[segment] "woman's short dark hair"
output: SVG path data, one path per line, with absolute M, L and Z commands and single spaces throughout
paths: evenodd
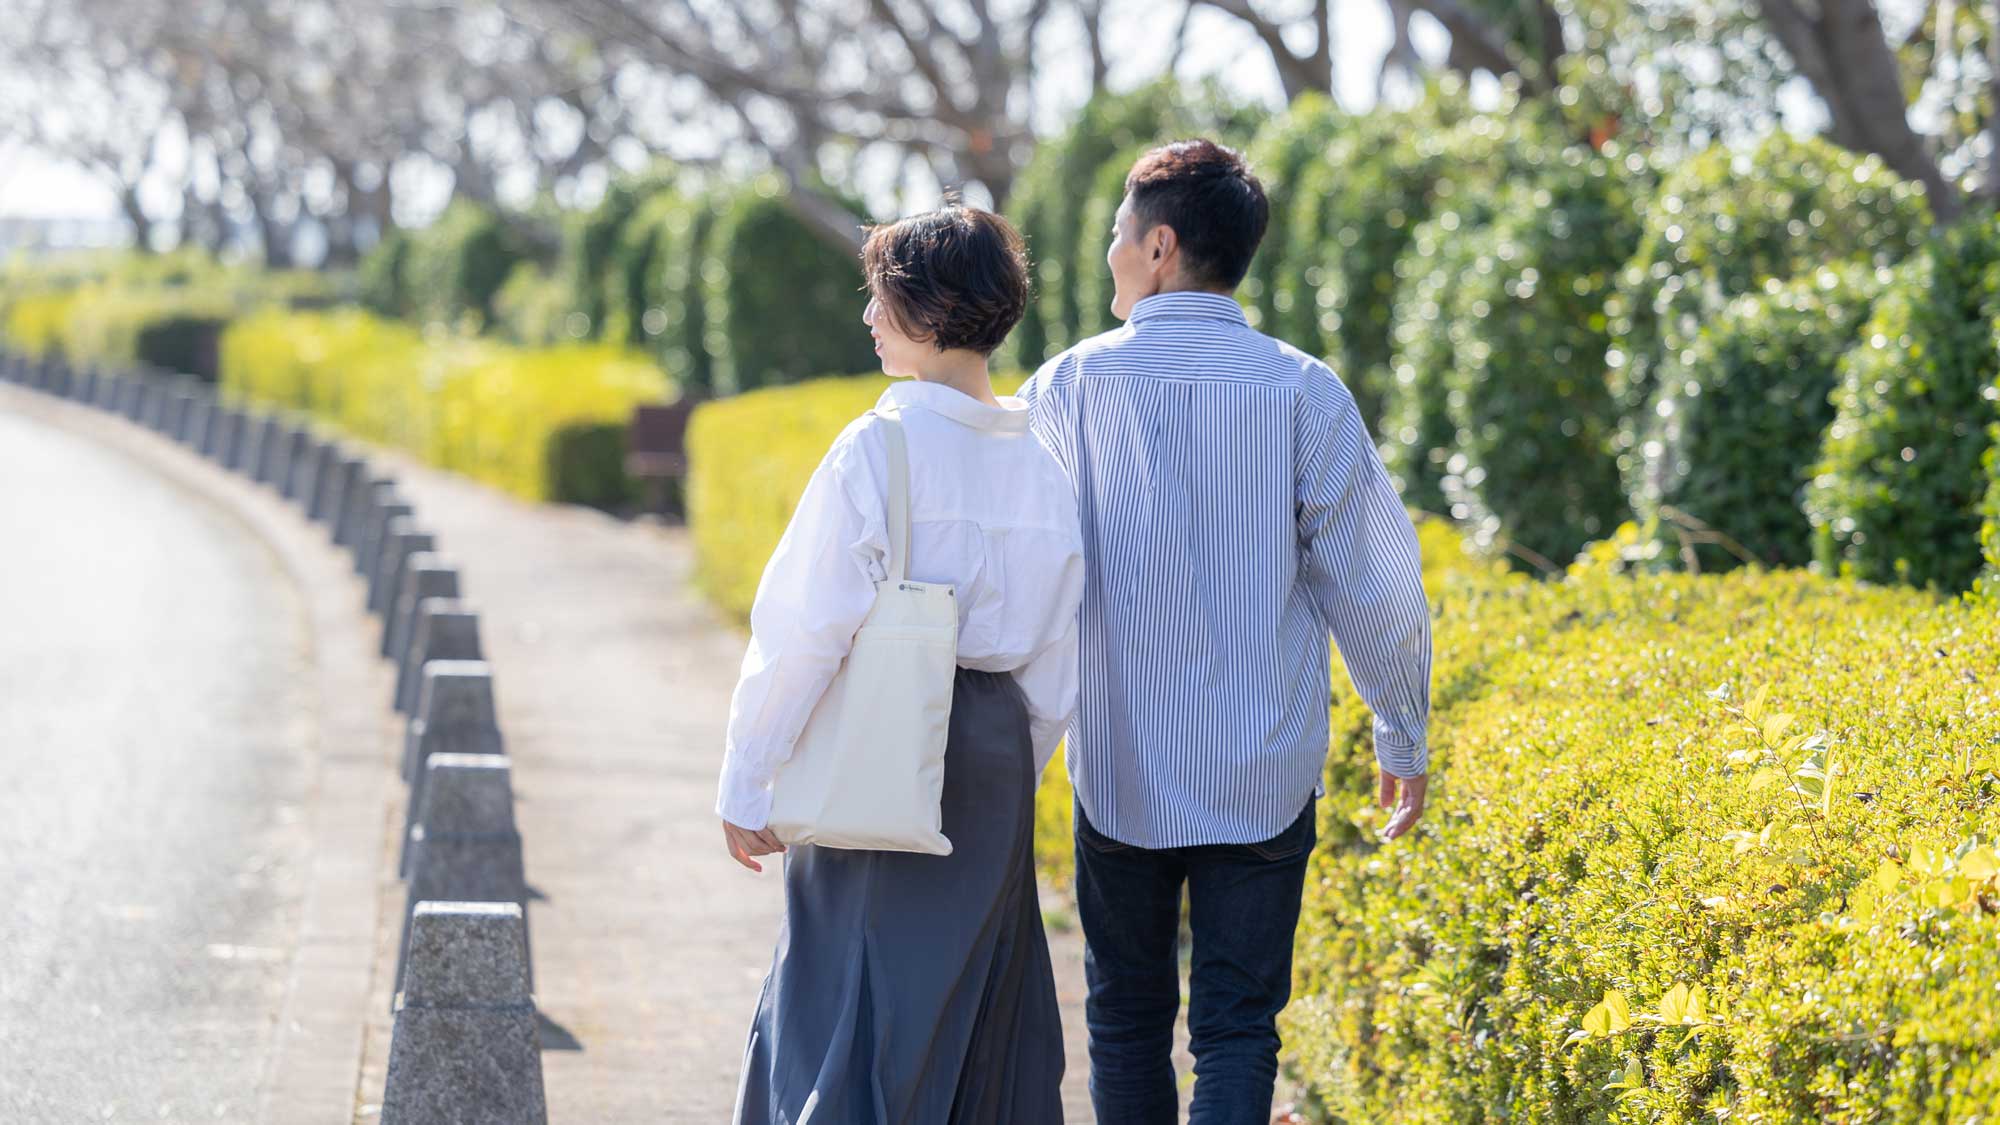
M 1007 220 L 992 212 L 961 205 L 950 205 L 869 230 L 862 254 L 867 287 L 901 333 L 942 350 L 965 349 L 990 355 L 1024 315 L 1029 289 L 1028 262 L 1023 238 Z
M 1125 187 L 1141 232 L 1162 224 L 1174 229 L 1183 257 L 1183 272 L 1189 281 L 1212 288 L 1232 289 L 1241 282 L 1268 225 L 1269 205 L 1260 182 L 1240 153 L 1206 139 L 1175 141 L 1142 154 L 1129 172 Z

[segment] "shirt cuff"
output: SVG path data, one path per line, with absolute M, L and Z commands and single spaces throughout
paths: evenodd
M 1379 728 L 1375 732 L 1375 750 L 1378 763 L 1384 772 L 1401 779 L 1408 779 L 1426 774 L 1429 769 L 1428 743 L 1403 741 Z
M 761 830 L 767 827 L 773 798 L 770 781 L 750 777 L 747 771 L 737 768 L 725 767 L 715 810 L 719 816 L 731 823 L 749 830 Z

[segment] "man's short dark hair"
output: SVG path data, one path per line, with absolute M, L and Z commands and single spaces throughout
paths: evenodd
M 1174 142 L 1152 149 L 1139 158 L 1128 175 L 1125 187 L 1141 232 L 1162 224 L 1174 230 L 1181 250 L 1183 275 L 1190 283 L 1217 289 L 1233 289 L 1242 281 L 1268 224 L 1269 205 L 1261 184 L 1240 153 L 1204 138 Z
M 990 356 L 1024 315 L 1029 292 L 1028 262 L 1023 238 L 1007 220 L 989 211 L 961 205 L 951 205 L 869 230 L 862 254 L 867 286 L 897 328 L 912 339 L 928 342 L 940 350 L 967 349 Z

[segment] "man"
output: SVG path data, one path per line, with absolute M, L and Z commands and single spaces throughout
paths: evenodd
M 1077 900 L 1086 939 L 1092 1097 L 1100 1125 L 1174 1125 L 1179 1111 L 1170 1051 L 1179 998 L 1177 941 L 1184 884 L 1193 943 L 1189 1019 L 1196 1074 L 1190 1118 L 1195 1125 L 1265 1125 L 1269 1119 L 1279 1042 L 1275 1018 L 1289 999 L 1292 947 L 1328 738 L 1330 634 L 1373 713 L 1386 838 L 1404 835 L 1424 812 L 1430 635 L 1414 530 L 1373 449 L 1349 391 L 1324 363 L 1253 330 L 1233 297 L 1266 227 L 1269 203 L 1239 154 L 1203 139 L 1154 148 L 1131 169 L 1108 255 L 1122 328 L 1083 342 L 1047 362 L 1025 388 L 1034 429 L 1062 461 L 1078 493 L 1088 577 L 1081 618 L 1081 700 L 1066 752 L 1076 791 Z

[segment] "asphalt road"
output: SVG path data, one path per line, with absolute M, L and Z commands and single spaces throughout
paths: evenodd
M 308 632 L 300 600 L 270 549 L 223 510 L 151 474 L 142 463 L 0 408 L 0 1119 L 10 1123 L 250 1121 L 271 1066 L 286 970 L 296 939 L 309 836 L 302 819 L 311 731 L 307 715 Z

